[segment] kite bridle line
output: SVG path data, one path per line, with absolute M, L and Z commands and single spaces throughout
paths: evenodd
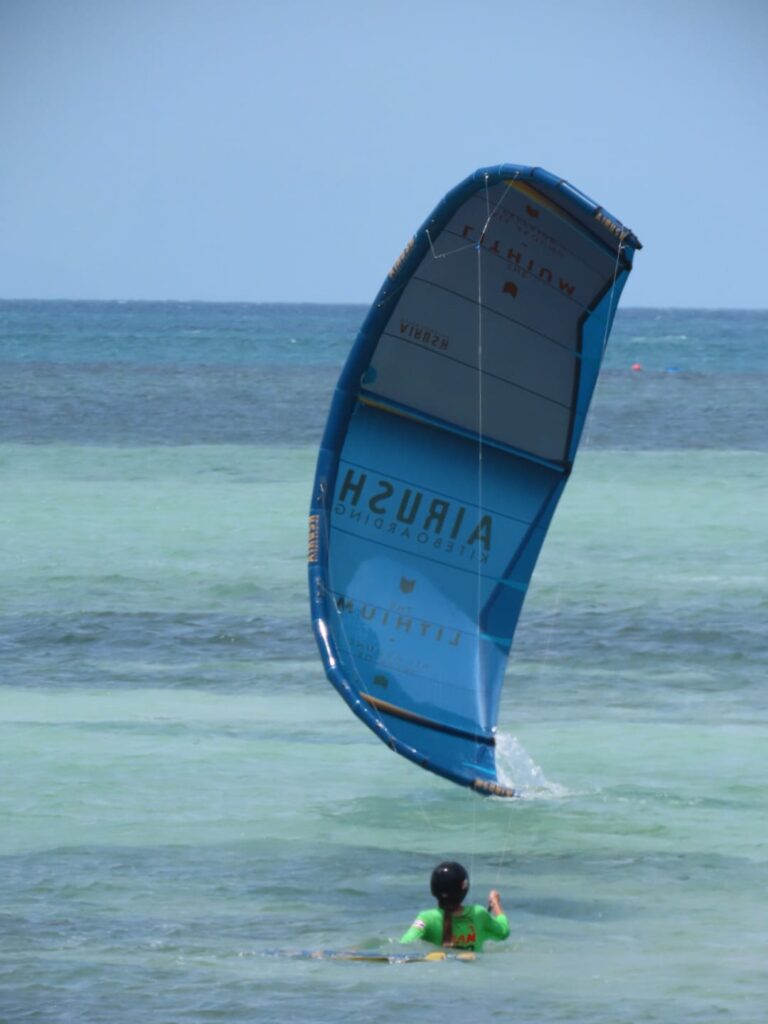
M 601 360 L 605 353 L 610 332 L 611 320 L 611 311 L 613 307 L 619 268 L 623 251 L 626 246 L 625 241 L 630 232 L 625 229 L 621 232 L 614 265 L 611 286 L 609 291 L 608 308 L 601 350 Z M 562 590 L 562 570 L 557 577 L 555 586 L 554 611 L 541 652 L 539 674 L 542 667 L 541 663 L 546 661 L 551 654 L 553 648 L 554 622 L 559 612 Z M 496 876 L 497 885 L 511 846 L 509 836 L 512 822 L 510 818 L 502 847 L 502 854 L 499 861 Z M 592 418 L 588 415 L 583 434 L 582 446 L 588 447 Z
M 473 247 L 477 254 L 477 308 L 478 312 L 477 329 L 477 381 L 478 413 L 477 436 L 477 497 L 478 513 L 481 519 L 483 511 L 483 332 L 482 305 L 483 298 L 482 287 L 482 253 L 483 241 L 489 226 L 497 211 L 502 205 L 513 184 L 521 175 L 517 169 L 507 181 L 502 194 L 491 209 L 488 172 L 484 173 L 483 187 L 485 195 L 486 209 L 486 217 L 477 242 L 471 242 L 440 253 L 436 251 L 433 238 L 428 227 L 425 231 L 433 260 L 444 259 L 462 252 Z M 478 626 L 480 627 L 482 607 L 482 559 L 478 556 L 476 576 L 477 583 L 476 598 L 476 607 Z M 476 652 L 476 670 L 479 676 L 481 668 L 481 627 L 479 628 Z
M 483 507 L 483 368 L 482 265 L 482 246 L 484 237 L 491 219 L 488 177 L 486 172 L 484 183 L 486 206 L 486 220 L 476 245 L 477 259 L 477 397 L 478 401 L 477 418 L 477 495 L 478 521 L 482 521 Z M 481 679 L 482 661 L 482 625 L 481 621 L 482 603 L 482 560 L 478 549 L 476 580 L 476 618 L 478 625 L 478 631 L 476 643 L 475 666 L 476 678 Z M 474 874 L 477 822 L 477 801 L 472 801 L 472 816 L 470 864 L 470 877 Z

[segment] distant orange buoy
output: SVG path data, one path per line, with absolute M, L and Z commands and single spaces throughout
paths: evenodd
M 642 365 L 639 363 L 633 363 L 631 367 L 632 371 L 642 371 Z

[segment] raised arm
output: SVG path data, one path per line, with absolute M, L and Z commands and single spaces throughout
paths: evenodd
M 500 915 L 505 914 L 500 901 L 500 893 L 496 890 L 491 890 L 488 899 L 488 910 L 494 917 Z
M 497 890 L 491 890 L 488 899 L 489 922 L 488 926 L 491 937 L 498 940 L 507 938 L 510 933 L 509 923 L 501 903 L 500 894 Z

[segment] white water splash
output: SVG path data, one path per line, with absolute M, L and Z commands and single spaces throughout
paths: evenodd
M 537 765 L 516 737 L 508 734 L 498 733 L 496 737 L 496 764 L 499 781 L 504 785 L 513 788 L 518 796 L 524 799 L 559 799 L 570 795 L 568 790 L 559 784 L 548 780 L 540 766 Z

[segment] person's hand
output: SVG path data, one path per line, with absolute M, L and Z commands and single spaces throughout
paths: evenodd
M 488 899 L 488 908 L 491 913 L 496 915 L 501 913 L 500 893 L 496 890 L 491 890 Z

